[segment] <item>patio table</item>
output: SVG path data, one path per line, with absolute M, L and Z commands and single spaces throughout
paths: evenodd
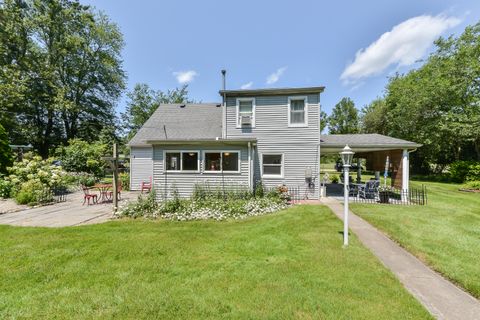
M 99 190 L 99 203 L 103 203 L 112 201 L 112 193 L 109 191 L 113 188 L 113 184 L 96 184 L 92 187 Z

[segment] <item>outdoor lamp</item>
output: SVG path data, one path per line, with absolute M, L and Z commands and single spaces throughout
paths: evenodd
M 340 153 L 342 160 L 343 164 L 344 176 L 344 233 L 343 231 L 344 246 L 348 246 L 348 224 L 349 190 L 349 168 L 352 162 L 353 157 L 354 153 L 351 148 L 347 145 L 346 145 Z
M 351 165 L 354 153 L 351 148 L 347 145 L 346 145 L 340 153 L 342 160 L 343 166 L 346 167 L 350 167 L 350 165 Z

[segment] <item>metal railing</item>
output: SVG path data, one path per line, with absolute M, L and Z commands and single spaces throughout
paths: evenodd
M 350 200 L 356 203 L 373 203 L 386 204 L 409 205 L 427 205 L 428 196 L 427 195 L 427 189 L 423 184 L 421 188 L 398 189 L 393 187 L 385 189 L 362 190 L 355 187 L 350 189 L 349 196 L 350 196 Z
M 38 203 L 44 204 L 53 203 L 65 202 L 67 197 L 68 192 L 67 188 L 63 187 L 57 187 L 53 188 L 44 188 L 41 192 L 38 198 Z

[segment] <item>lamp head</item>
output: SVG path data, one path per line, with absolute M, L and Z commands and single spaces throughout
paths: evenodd
M 348 167 L 351 165 L 354 153 L 351 148 L 347 145 L 346 145 L 340 153 L 342 160 L 343 165 L 344 167 Z

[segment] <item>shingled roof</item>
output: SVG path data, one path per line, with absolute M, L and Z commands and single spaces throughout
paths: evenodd
M 199 104 L 161 104 L 154 113 L 143 126 L 129 142 L 129 146 L 138 146 L 149 145 L 147 141 L 190 140 L 213 140 L 218 137 L 222 137 L 222 109 L 220 104 L 214 103 L 203 103 Z
M 414 149 L 423 145 L 409 141 L 378 134 L 332 134 L 330 135 L 321 135 L 321 147 L 323 150 L 334 149 L 341 149 L 347 144 L 353 149 L 363 149 L 367 148 L 374 149 Z

